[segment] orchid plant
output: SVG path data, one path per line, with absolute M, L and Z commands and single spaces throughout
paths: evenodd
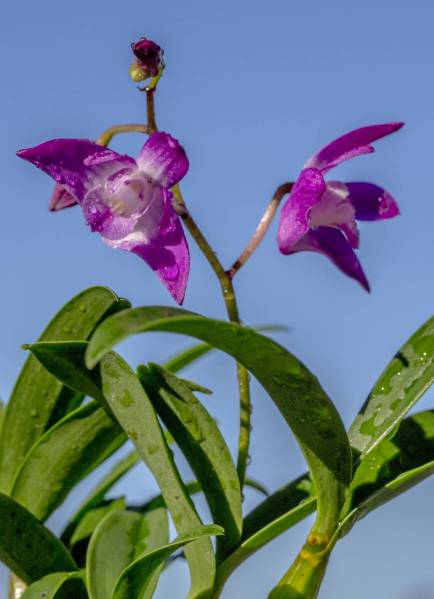
M 37 342 L 24 346 L 30 352 L 3 413 L 0 440 L 0 559 L 11 569 L 10 598 L 141 599 L 153 597 L 160 577 L 175 554 L 185 557 L 190 573 L 189 599 L 218 599 L 233 571 L 256 551 L 315 511 L 314 523 L 293 563 L 268 595 L 269 599 L 315 599 L 335 545 L 363 516 L 434 473 L 434 410 L 409 413 L 434 379 L 434 319 L 428 320 L 397 352 L 380 377 L 347 432 L 337 410 L 315 376 L 300 360 L 266 334 L 241 322 L 233 280 L 263 239 L 283 199 L 276 245 L 285 256 L 304 250 L 322 253 L 369 292 L 369 282 L 355 252 L 360 244 L 357 222 L 393 218 L 400 213 L 393 195 L 374 183 L 325 181 L 325 174 L 342 162 L 374 151 L 372 143 L 401 129 L 399 122 L 362 127 L 337 138 L 309 159 L 294 182 L 284 182 L 277 188 L 245 250 L 226 270 L 193 218 L 179 186 L 190 166 L 185 150 L 170 133 L 157 130 L 155 107 L 157 87 L 164 70 L 163 49 L 145 37 L 132 45 L 134 60 L 129 73 L 146 97 L 147 123 L 112 126 L 96 140 L 58 138 L 18 152 L 19 157 L 37 166 L 56 182 L 48 207 L 54 212 L 78 205 L 90 230 L 99 234 L 108 246 L 136 254 L 153 270 L 176 303 L 183 304 L 191 261 L 185 230 L 202 251 L 220 284 L 229 320 L 218 320 L 174 306 L 133 307 L 108 288 L 93 287 L 72 298 L 54 317 Z M 270 494 L 248 474 L 251 427 L 250 373 L 262 384 L 294 435 L 306 459 L 307 472 Z M 215 348 L 229 354 L 237 365 L 240 423 L 237 457 L 233 457 L 218 426 L 197 394 L 210 391 L 179 376 L 180 371 Z M 122 339 L 152 330 L 193 337 L 198 342 L 162 365 L 149 362 L 134 369 L 113 349 Z M 128 443 L 129 447 L 69 518 L 59 539 L 44 524 L 76 485 Z M 142 460 L 156 480 L 160 493 L 138 505 L 110 495 L 113 486 Z M 131 132 L 141 132 L 148 137 L 136 160 L 107 148 L 115 135 Z M 189 463 L 195 479 L 183 480 L 169 446 L 176 445 Z M 245 514 L 242 491 L 247 485 L 265 496 L 253 510 Z M 205 496 L 213 522 L 206 525 L 193 499 L 198 492 Z M 169 521 L 179 536 L 169 539 Z

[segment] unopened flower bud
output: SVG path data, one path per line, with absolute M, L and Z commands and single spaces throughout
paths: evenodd
M 163 58 L 164 53 L 161 47 L 151 40 L 142 37 L 139 41 L 131 44 L 132 50 L 136 58 L 130 68 L 130 75 L 133 80 L 139 82 L 151 77 L 156 77 L 164 65 Z

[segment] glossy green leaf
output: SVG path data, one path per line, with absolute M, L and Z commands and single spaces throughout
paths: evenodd
M 349 435 L 352 446 L 363 455 L 371 451 L 384 439 L 393 434 L 398 424 L 405 415 L 415 404 L 432 384 L 434 380 L 434 316 L 422 326 L 401 348 L 379 378 L 359 414 L 350 428 Z
M 201 525 L 200 519 L 188 495 L 174 462 L 152 404 L 135 374 L 124 360 L 112 351 L 99 363 L 104 395 L 114 414 L 135 445 L 138 452 L 152 472 L 164 497 L 178 533 L 182 534 Z M 190 599 L 201 597 L 212 589 L 215 570 L 215 561 L 213 549 L 209 539 L 200 539 L 185 550 L 190 569 L 191 579 Z
M 96 402 L 92 401 L 71 413 L 44 434 L 30 450 L 18 471 L 11 490 L 11 496 L 32 512 L 39 520 L 45 520 L 63 501 L 72 488 L 107 458 L 126 441 L 126 435 L 116 421 Z
M 55 572 L 64 571 L 69 572 L 76 571 L 77 567 L 64 545 L 42 524 L 29 512 L 22 506 L 6 495 L 0 494 L 0 560 L 21 579 L 27 584 L 31 584 L 46 575 Z
M 214 349 L 212 346 L 207 343 L 200 343 L 181 351 L 167 361 L 163 366 L 172 373 L 176 373 L 185 368 L 210 352 Z M 288 328 L 281 325 L 264 325 L 262 326 L 255 327 L 255 330 L 262 332 L 287 332 Z
M 86 578 L 90 599 L 107 599 L 111 597 L 117 579 L 127 566 L 146 551 L 151 550 L 168 541 L 168 523 L 165 509 L 158 509 L 145 514 L 123 511 L 115 511 L 107 515 L 96 528 L 88 547 L 86 570 Z
M 181 535 L 171 543 L 147 553 L 128 566 L 120 576 L 115 586 L 112 599 L 142 599 L 147 591 L 149 586 L 153 584 L 153 577 L 155 573 L 162 565 L 167 558 L 177 550 L 205 536 L 211 536 L 223 534 L 223 529 L 215 525 L 207 525 Z
M 22 596 L 22 599 L 88 599 L 88 595 L 82 578 L 79 573 L 63 572 L 57 572 L 46 576 L 40 580 L 32 584 L 25 592 Z
M 112 500 L 105 502 L 97 507 L 87 510 L 79 522 L 72 535 L 69 543 L 71 548 L 78 543 L 89 539 L 98 525 L 108 513 L 115 511 L 124 510 L 126 506 L 125 498 L 121 498 Z
M 134 333 L 150 331 L 160 331 L 178 333 L 195 337 L 229 354 L 253 373 L 268 392 L 297 438 L 307 460 L 317 491 L 317 518 L 315 532 L 324 535 L 332 533 L 337 523 L 344 498 L 345 488 L 351 477 L 351 452 L 347 436 L 341 420 L 333 404 L 316 379 L 298 359 L 272 340 L 247 327 L 233 323 L 213 320 L 179 309 L 159 307 L 127 309 L 120 314 L 111 316 L 98 327 L 92 336 L 86 354 L 87 365 L 92 368 L 112 346 Z
M 412 487 L 434 473 L 434 410 L 417 413 L 403 420 L 393 438 L 384 440 L 373 449 L 360 464 L 351 483 L 349 496 L 345 508 L 347 515 L 340 531 L 342 535 L 347 533 L 357 520 L 365 516 L 371 511 Z
M 165 363 L 165 368 L 173 373 L 176 373 L 185 368 L 192 363 L 196 361 L 207 354 L 213 349 L 211 345 L 204 343 L 200 343 L 202 344 L 197 344 L 180 352 L 170 359 Z
M 304 475 L 270 495 L 245 517 L 242 542 L 218 567 L 216 578 L 216 589 L 221 590 L 227 579 L 234 570 L 249 557 L 272 540 L 315 511 L 316 503 L 313 486 L 308 477 Z
M 65 544 L 69 544 L 71 538 L 76 528 L 86 513 L 100 506 L 109 490 L 125 475 L 140 461 L 140 457 L 136 451 L 132 451 L 114 465 L 106 475 L 102 479 L 85 499 L 71 519 L 65 530 L 62 534 L 61 539 Z
M 4 432 L 0 440 L 0 491 L 8 493 L 17 470 L 30 448 L 46 430 L 54 411 L 64 413 L 62 406 L 58 402 L 69 401 L 71 396 L 62 394 L 62 384 L 49 374 L 33 356 L 28 357 L 16 383 L 6 410 Z M 125 300 L 120 300 L 111 290 L 101 287 L 94 287 L 84 291 L 68 302 L 52 320 L 41 336 L 40 340 L 86 339 L 101 319 L 111 313 L 126 306 Z
M 217 557 L 225 556 L 238 545 L 241 537 L 242 523 L 242 501 L 238 475 L 229 450 L 223 437 L 214 420 L 184 382 L 168 371 L 154 364 L 145 367 L 141 365 L 138 370 L 139 377 L 158 414 L 182 451 L 197 478 L 206 498 L 215 523 L 221 525 L 225 531 L 225 535 L 217 539 Z
M 43 366 L 49 372 L 60 381 L 75 391 L 95 399 L 104 406 L 105 400 L 101 391 L 101 382 L 98 369 L 89 370 L 84 367 L 84 356 L 88 345 L 86 341 L 56 341 L 52 342 L 39 342 L 26 346 Z

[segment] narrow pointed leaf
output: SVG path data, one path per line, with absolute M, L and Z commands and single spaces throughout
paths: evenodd
M 238 475 L 227 445 L 214 420 L 184 382 L 168 371 L 154 364 L 139 367 L 139 376 L 157 412 L 181 449 L 197 478 L 206 498 L 215 523 L 221 525 L 225 531 L 225 535 L 217 538 L 217 558 L 229 554 L 240 542 L 242 526 L 242 501 Z
M 87 348 L 87 341 L 56 341 L 52 342 L 39 342 L 25 346 L 30 350 L 44 368 L 59 380 L 70 388 L 84 395 L 91 397 L 104 404 L 105 402 L 101 389 L 101 382 L 98 369 L 90 370 L 83 368 L 85 352 Z
M 21 599 L 87 599 L 88 595 L 82 578 L 79 573 L 61 572 L 57 572 L 46 576 L 40 580 L 32 584 L 25 592 Z
M 202 526 L 202 527 L 180 536 L 171 543 L 147 553 L 128 566 L 120 576 L 115 586 L 112 599 L 142 599 L 147 591 L 149 587 L 153 585 L 153 578 L 155 573 L 163 564 L 168 557 L 177 550 L 202 537 L 206 536 L 223 534 L 223 529 L 215 525 Z
M 80 506 L 77 511 L 73 516 L 62 534 L 61 539 L 65 544 L 69 544 L 72 535 L 83 517 L 91 510 L 100 506 L 109 490 L 125 475 L 140 461 L 140 457 L 136 451 L 132 451 L 114 465 L 96 486 Z
M 317 491 L 317 511 L 316 532 L 323 535 L 331 534 L 337 524 L 344 499 L 345 487 L 350 483 L 352 458 L 348 438 L 338 412 L 317 380 L 302 363 L 286 350 L 272 340 L 249 328 L 238 324 L 213 320 L 179 309 L 159 307 L 129 309 L 104 321 L 93 334 L 86 352 L 87 367 L 93 367 L 114 345 L 132 334 L 149 331 L 161 331 L 193 336 L 229 354 L 250 371 L 266 389 L 295 435 L 307 460 Z
M 121 498 L 108 501 L 97 507 L 93 508 L 86 512 L 74 531 L 69 542 L 70 548 L 74 548 L 74 545 L 89 539 L 98 525 L 104 518 L 107 514 L 114 511 L 125 510 L 126 506 L 125 498 Z
M 422 326 L 399 350 L 379 378 L 370 394 L 361 411 L 350 428 L 349 435 L 352 446 L 363 455 L 371 451 L 384 439 L 393 434 L 397 425 L 405 415 L 415 404 L 434 382 L 434 316 Z
M 96 402 L 92 401 L 71 413 L 44 434 L 30 450 L 18 471 L 11 490 L 11 496 L 41 520 L 45 520 L 63 501 L 72 488 L 122 445 L 126 440 L 126 435 L 117 422 Z
M 158 509 L 143 515 L 134 512 L 116 511 L 108 514 L 98 526 L 91 538 L 87 554 L 86 578 L 90 599 L 107 599 L 111 597 L 117 579 L 124 569 L 137 557 L 145 552 L 167 542 L 168 536 L 168 523 L 165 510 Z
M 77 567 L 64 545 L 42 524 L 29 512 L 22 506 L 6 495 L 0 494 L 0 560 L 22 580 L 27 584 L 31 584 L 46 575 L 55 572 L 64 571 L 71 572 L 76 571 Z
M 178 372 L 207 354 L 214 349 L 209 344 L 201 343 L 202 344 L 197 344 L 180 352 L 166 362 L 165 365 L 166 369 L 174 373 Z
M 18 378 L 7 406 L 5 417 L 4 433 L 0 440 L 0 491 L 8 492 L 18 467 L 31 447 L 45 431 L 52 422 L 52 413 L 57 410 L 63 416 L 62 400 L 69 401 L 69 396 L 62 395 L 62 384 L 46 371 L 33 356 L 29 356 Z M 100 320 L 115 310 L 127 307 L 124 299 L 120 300 L 111 290 L 101 287 L 93 287 L 82 292 L 67 303 L 53 319 L 42 334 L 40 340 L 87 339 Z
M 350 493 L 345 508 L 347 515 L 341 529 L 341 535 L 347 534 L 356 521 L 368 514 L 372 510 L 382 505 L 420 482 L 434 473 L 434 410 L 418 413 L 403 420 L 393 438 L 384 440 L 366 456 L 357 469 L 350 487 Z
M 180 352 L 168 360 L 164 365 L 166 369 L 175 374 L 215 349 L 212 346 L 206 343 L 201 343 L 190 347 Z M 256 327 L 255 330 L 263 332 L 286 332 L 288 331 L 287 327 L 280 325 L 265 325 Z
M 243 536 L 241 544 L 219 565 L 216 577 L 216 589 L 220 591 L 230 574 L 249 557 L 272 540 L 315 511 L 316 501 L 312 484 L 308 477 L 304 475 L 270 495 L 245 517 L 243 528 Z
M 174 462 L 152 404 L 135 374 L 124 360 L 112 351 L 99 363 L 104 396 L 116 417 L 135 445 L 137 450 L 154 475 L 179 534 L 200 526 L 202 523 L 188 495 Z M 210 592 L 213 586 L 215 567 L 215 561 L 213 549 L 209 539 L 201 539 L 186 548 L 186 557 L 189 564 L 191 579 L 190 599 L 199 598 Z

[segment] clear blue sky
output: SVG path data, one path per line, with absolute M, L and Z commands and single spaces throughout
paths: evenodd
M 277 337 L 317 374 L 348 425 L 380 372 L 398 346 L 432 313 L 434 286 L 432 264 L 434 97 L 434 5 L 432 0 L 368 0 L 353 3 L 343 0 L 241 0 L 237 2 L 114 0 L 22 3 L 4 1 L 0 17 L 0 67 L 2 72 L 0 159 L 2 177 L 1 294 L 0 394 L 6 399 L 25 356 L 19 344 L 34 340 L 54 312 L 73 294 L 93 284 L 106 284 L 138 305 L 173 302 L 150 270 L 131 254 L 110 250 L 86 229 L 79 209 L 51 215 L 46 208 L 52 185 L 48 178 L 14 156 L 15 150 L 56 137 L 95 137 L 107 126 L 124 121 L 139 122 L 144 119 L 144 99 L 128 79 L 129 43 L 143 35 L 153 38 L 166 49 L 167 70 L 158 93 L 158 122 L 183 142 L 192 164 L 183 186 L 190 208 L 227 266 L 244 246 L 276 184 L 292 178 L 314 150 L 357 125 L 404 119 L 406 127 L 396 135 L 377 143 L 377 154 L 346 163 L 335 175 L 382 184 L 398 198 L 403 216 L 390 222 L 362 224 L 360 256 L 372 286 L 371 296 L 317 254 L 284 257 L 278 254 L 272 233 L 236 281 L 242 315 L 247 323 L 279 322 L 291 326 L 291 332 Z M 427 482 L 364 520 L 335 550 L 320 598 L 325 599 L 429 599 L 434 584 L 432 539 L 434 480 Z M 274 489 L 304 470 L 303 460 L 284 423 L 262 389 L 254 383 L 253 446 L 250 473 Z M 306 520 L 250 559 L 229 582 L 223 599 L 262 599 L 284 571 L 309 530 Z M 187 374 L 215 390 L 208 402 L 234 450 L 238 422 L 233 365 L 223 355 L 213 355 Z M 192 246 L 192 272 L 185 305 L 190 309 L 219 317 L 225 316 L 216 282 L 202 256 Z M 122 351 L 133 364 L 146 359 L 160 360 L 186 344 L 185 340 L 155 335 L 128 341 Z M 158 599 L 180 598 L 188 583 L 186 567 L 177 561 L 165 574 L 157 594 Z M 151 477 L 140 468 L 115 490 L 139 499 L 156 490 Z M 138 153 L 142 139 L 138 136 L 116 140 L 115 149 Z M 66 514 L 63 507 L 49 522 L 58 531 Z M 70 511 L 85 490 L 81 489 L 65 504 Z M 248 492 L 246 502 L 249 507 L 259 498 Z M 419 405 L 432 406 L 432 392 Z

